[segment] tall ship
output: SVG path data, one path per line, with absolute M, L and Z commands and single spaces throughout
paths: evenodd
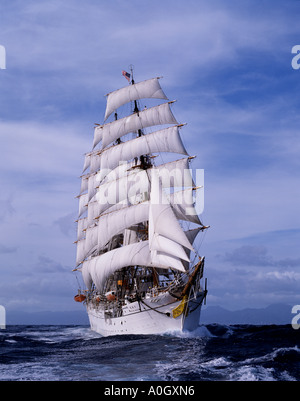
M 169 101 L 160 85 L 161 76 L 135 83 L 132 70 L 121 72 L 128 81 L 127 86 L 107 94 L 104 123 L 95 125 L 92 148 L 85 156 L 80 188 L 77 239 L 76 272 L 81 272 L 84 284 L 73 299 L 84 304 L 88 313 L 91 329 L 104 336 L 128 334 L 159 334 L 177 331 L 192 331 L 198 328 L 201 308 L 207 294 L 207 280 L 203 278 L 204 270 L 204 258 L 193 245 L 198 234 L 209 228 L 201 222 L 195 206 L 195 194 L 202 189 L 195 182 L 190 164 L 195 156 L 189 156 L 179 133 L 186 124 L 178 123 L 172 111 L 174 101 Z

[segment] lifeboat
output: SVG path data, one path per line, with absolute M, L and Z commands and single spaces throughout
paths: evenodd
M 109 291 L 111 292 L 107 292 L 105 295 L 107 300 L 110 301 L 115 301 L 116 299 L 115 292 L 113 291 Z
M 86 298 L 86 296 L 82 294 L 79 294 L 74 297 L 75 302 L 83 302 Z

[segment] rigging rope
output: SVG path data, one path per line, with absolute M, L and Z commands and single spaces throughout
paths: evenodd
M 154 311 L 156 311 L 156 312 L 167 316 L 169 317 L 172 315 L 168 312 L 162 312 L 157 310 L 159 307 L 157 308 L 152 308 L 150 305 L 146 304 L 141 298 L 137 300 L 139 301 L 137 302 L 141 302 L 142 303 L 147 307 Z M 171 303 L 169 304 L 163 305 L 160 307 L 164 306 L 170 305 Z

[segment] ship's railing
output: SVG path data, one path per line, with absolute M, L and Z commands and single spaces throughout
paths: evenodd
M 92 304 L 96 308 L 101 305 L 101 309 L 102 308 L 109 310 L 113 308 L 121 309 L 119 303 L 124 304 L 128 302 L 133 302 L 139 299 L 144 296 L 152 298 L 164 293 L 171 292 L 175 293 L 182 288 L 185 283 L 181 276 L 178 276 L 174 278 L 173 277 L 172 281 L 167 280 L 162 283 L 162 285 L 149 288 L 145 291 L 137 291 L 136 294 L 132 293 L 131 296 L 125 295 L 124 299 L 117 298 L 114 300 L 110 300 L 104 295 L 94 290 L 90 291 L 86 291 L 86 303 Z

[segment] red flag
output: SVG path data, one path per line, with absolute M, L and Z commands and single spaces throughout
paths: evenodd
M 131 75 L 127 72 L 123 70 L 122 73 L 122 74 L 130 83 L 130 79 Z

